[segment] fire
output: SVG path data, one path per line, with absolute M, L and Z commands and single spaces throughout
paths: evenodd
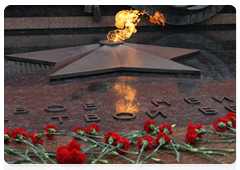
M 156 11 L 153 17 L 151 16 L 149 16 L 149 21 L 153 23 L 161 25 L 161 23 L 164 27 L 165 25 L 165 16 L 164 18 L 163 14 L 160 14 L 157 10 L 157 13 Z
M 145 11 L 141 12 L 137 10 L 122 10 L 117 13 L 115 17 L 115 26 L 119 29 L 114 30 L 109 32 L 107 36 L 107 41 L 108 43 L 115 42 L 119 42 L 129 38 L 132 34 L 137 32 L 137 29 L 135 28 L 140 20 L 139 16 L 142 15 L 147 14 L 147 12 Z M 147 15 L 149 16 L 149 21 L 153 23 L 161 25 L 161 23 L 164 27 L 165 20 L 164 16 L 157 11 L 154 15 L 153 18 L 151 15 Z
M 116 112 L 118 113 L 125 112 L 136 113 L 142 110 L 144 110 L 139 108 L 140 105 L 136 98 L 137 93 L 136 89 L 134 89 L 130 86 L 129 85 L 125 85 L 125 82 L 118 82 L 110 89 L 108 90 L 114 90 L 116 92 L 117 96 L 124 97 L 124 99 L 120 100 L 116 103 Z

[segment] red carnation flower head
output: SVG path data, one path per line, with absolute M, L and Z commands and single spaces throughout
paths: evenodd
M 86 130 L 86 134 L 91 135 L 95 135 L 99 132 L 100 128 L 99 130 L 99 125 L 92 123 Z
M 238 123 L 238 112 L 235 116 L 235 113 L 231 112 L 227 112 L 229 113 L 225 116 L 228 117 L 233 117 L 236 123 L 237 125 Z
M 223 120 L 227 123 L 227 125 L 231 127 L 236 128 L 236 119 L 235 121 L 234 117 L 230 116 L 226 116 Z
M 68 150 L 74 150 L 72 149 L 80 150 L 81 144 L 79 144 L 74 140 L 72 140 L 67 146 Z
M 28 140 L 28 136 L 27 138 L 28 133 L 24 130 L 21 128 L 17 128 L 12 130 L 12 136 L 11 134 L 12 138 L 16 139 L 23 138 L 24 140 Z
M 63 164 L 82 164 L 86 162 L 86 158 L 84 154 L 80 151 L 80 144 L 77 144 L 77 142 L 73 140 L 73 141 L 69 143 L 67 147 L 65 146 L 60 146 L 57 150 L 56 157 L 58 161 L 58 163 Z
M 78 135 L 83 136 L 87 135 L 86 134 L 84 131 L 84 128 L 80 126 L 76 126 L 78 127 L 74 127 L 76 128 L 72 131 Z M 80 139 L 75 137 L 74 137 L 75 140 Z
M 140 139 L 137 143 L 139 149 L 141 149 L 144 143 L 147 143 L 147 146 L 145 148 L 146 150 L 149 149 L 153 148 L 153 144 L 154 142 L 152 138 L 148 135 L 144 136 L 142 139 L 140 136 Z
M 164 145 L 166 145 L 170 143 L 171 139 L 172 138 L 168 137 L 169 136 L 165 133 L 161 132 L 162 133 L 158 133 L 156 139 L 155 138 L 155 143 L 157 146 L 161 143 Z
M 130 142 L 127 140 L 128 139 L 121 136 L 117 143 L 118 148 L 119 148 L 126 151 L 130 148 Z M 123 154 L 123 151 L 117 150 L 116 151 L 121 154 L 122 152 Z
M 236 114 L 232 112 L 228 112 L 226 116 L 226 117 L 230 116 L 234 117 L 235 121 L 236 119 Z
M 73 149 L 71 152 L 71 164 L 84 164 L 86 161 L 86 157 L 83 152 L 80 151 L 76 149 Z
M 150 119 L 149 119 L 145 121 L 144 125 L 144 129 L 147 133 L 151 133 L 149 132 L 155 130 L 155 128 L 156 126 L 154 121 Z
M 4 129 L 4 143 L 8 143 L 9 141 L 10 136 L 11 137 L 10 131 L 8 129 Z
M 70 164 L 71 162 L 71 151 L 69 150 L 68 149 L 66 146 L 61 146 L 59 147 L 58 148 L 56 154 L 56 158 L 58 161 L 58 163 L 63 164 Z
M 110 144 L 116 146 L 118 141 L 119 141 L 120 137 L 119 134 L 112 131 L 108 132 L 104 137 L 105 139 L 105 143 Z
M 38 132 L 35 132 L 29 135 L 32 140 L 33 143 L 35 144 L 39 143 L 40 144 L 44 143 L 43 142 L 42 136 L 44 135 Z
M 226 124 L 228 123 L 222 118 L 218 118 L 218 120 L 213 123 L 213 125 L 216 130 L 216 131 L 221 132 L 225 131 L 227 128 Z
M 171 135 L 173 131 L 171 125 L 167 124 L 168 123 L 163 123 L 160 127 L 159 125 L 159 130 L 160 132 L 164 132 Z
M 202 136 L 201 132 L 200 131 L 202 127 L 202 124 L 199 124 L 195 126 L 194 125 L 191 121 L 188 126 L 187 130 L 191 129 L 195 129 L 198 135 L 198 138 L 201 138 Z
M 45 133 L 54 133 L 58 130 L 55 125 L 54 125 L 48 124 L 50 125 L 46 125 L 45 128 Z M 54 134 L 46 134 L 46 137 L 50 139 L 51 139 L 56 135 Z
M 198 135 L 195 129 L 191 128 L 189 129 L 188 130 L 186 136 L 186 142 L 190 144 L 194 143 L 196 140 L 198 136 Z

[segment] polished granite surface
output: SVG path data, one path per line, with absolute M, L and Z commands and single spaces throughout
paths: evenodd
M 138 32 L 125 42 L 131 43 L 172 47 L 194 49 L 201 50 L 201 53 L 190 58 L 178 60 L 177 62 L 201 70 L 201 75 L 166 74 L 148 73 L 138 73 L 122 72 L 90 76 L 65 79 L 50 81 L 48 77 L 52 68 L 45 65 L 38 65 L 30 63 L 21 63 L 5 60 L 4 91 L 4 119 L 8 119 L 3 126 L 11 130 L 18 127 L 25 129 L 30 133 L 37 131 L 42 132 L 45 125 L 50 124 L 54 124 L 60 129 L 65 129 L 71 131 L 79 124 L 85 128 L 90 124 L 86 122 L 83 115 L 91 113 L 96 114 L 102 119 L 98 123 L 103 133 L 110 130 L 117 131 L 126 131 L 134 129 L 141 129 L 145 120 L 150 118 L 146 113 L 147 110 L 159 109 L 167 115 L 167 119 L 158 114 L 154 119 L 157 125 L 164 123 L 175 124 L 179 127 L 186 127 L 189 122 L 211 125 L 218 117 L 223 117 L 228 113 L 227 106 L 236 106 L 236 29 L 216 25 L 215 29 L 172 29 L 160 31 L 146 32 Z M 126 102 L 124 94 L 119 94 L 114 87 L 119 84 L 123 89 L 129 87 L 137 92 L 133 104 L 140 103 L 139 107 L 140 111 L 136 113 L 136 119 L 129 121 L 119 121 L 114 119 L 112 115 L 116 113 L 116 103 L 121 100 Z M 78 39 L 78 35 L 61 35 L 47 35 L 51 38 L 55 37 L 54 41 L 51 45 L 47 43 L 39 46 L 26 46 L 24 52 L 41 50 L 43 45 L 47 49 L 66 47 L 67 46 L 86 45 L 86 42 L 96 43 L 107 35 L 102 33 L 100 34 L 89 34 L 88 40 L 84 42 L 84 39 Z M 61 105 L 67 108 L 66 112 L 60 113 L 48 113 L 43 110 L 50 105 Z M 171 105 L 160 104 L 157 109 L 150 101 L 153 99 L 166 99 Z M 218 112 L 214 115 L 206 115 L 198 110 L 202 107 L 209 107 Z M 183 100 L 189 97 L 194 97 L 200 101 L 201 105 L 190 105 Z M 91 101 L 97 108 L 97 110 L 91 111 L 85 111 L 82 105 Z M 14 115 L 14 109 L 17 107 L 25 107 L 28 113 L 23 115 Z M 229 97 L 234 103 L 224 100 L 221 104 L 212 99 L 212 97 L 222 98 L 224 96 Z M 64 118 L 61 125 L 58 120 L 50 118 L 56 115 L 68 115 L 67 119 Z M 45 43 L 37 40 L 42 36 L 33 36 L 29 35 L 28 39 L 32 37 L 36 43 Z M 15 47 L 15 53 L 24 51 L 18 50 L 25 47 Z M 64 41 L 64 36 L 74 41 Z M 24 69 L 21 64 L 26 64 Z M 84 33 L 79 36 L 87 36 Z

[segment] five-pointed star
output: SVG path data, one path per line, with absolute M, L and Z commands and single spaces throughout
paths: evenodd
M 160 73 L 172 73 L 195 74 L 199 74 L 202 72 L 200 70 L 184 65 L 177 63 L 171 60 L 175 60 L 191 56 L 200 53 L 200 50 L 184 49 L 179 48 L 156 46 L 135 44 L 129 43 L 125 43 L 122 45 L 111 46 L 105 45 L 101 46 L 98 44 L 87 45 L 57 49 L 34 52 L 15 54 L 4 56 L 9 59 L 25 61 L 37 63 L 55 65 L 52 71 L 52 74 L 49 75 L 50 79 L 68 78 L 70 77 L 91 75 L 119 71 L 149 72 Z

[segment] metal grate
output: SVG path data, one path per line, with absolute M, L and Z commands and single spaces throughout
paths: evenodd
M 33 73 L 39 70 L 44 70 L 48 69 L 49 70 L 53 68 L 54 66 L 45 65 L 41 64 L 38 64 L 26 62 L 16 61 L 5 59 L 4 60 L 4 74 L 7 75 L 15 74 L 28 73 Z

